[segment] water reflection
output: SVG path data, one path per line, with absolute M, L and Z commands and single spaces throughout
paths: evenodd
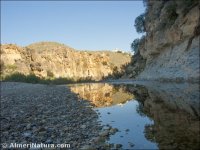
M 94 105 L 96 107 L 105 107 L 114 105 L 118 104 L 122 104 L 131 99 L 133 99 L 133 95 L 125 90 L 126 89 L 116 87 L 108 84 L 106 83 L 100 83 L 98 84 L 77 84 L 70 87 L 71 91 L 77 94 L 82 98 L 91 101 Z
M 150 118 L 154 120 L 154 124 L 150 125 L 146 125 L 145 130 L 145 135 L 148 140 L 158 143 L 158 147 L 161 149 L 199 149 L 200 145 L 199 144 L 200 137 L 199 132 L 200 134 L 199 124 L 200 126 L 199 117 L 199 89 L 197 84 L 170 84 L 162 85 L 153 83 L 155 84 L 149 84 L 144 86 L 140 86 L 136 85 L 137 86 L 130 85 L 126 86 L 128 91 L 133 93 L 138 100 L 140 104 L 140 112 L 146 115 Z
M 103 84 L 83 84 L 70 87 L 72 91 L 80 95 L 84 99 L 90 100 L 97 108 L 101 115 L 100 119 L 104 124 L 108 124 L 119 129 L 119 132 L 112 136 L 108 142 L 113 143 L 119 143 L 123 145 L 123 148 L 134 149 L 144 148 L 153 149 L 157 148 L 162 149 L 200 149 L 199 141 L 200 137 L 199 133 L 200 131 L 199 127 L 200 123 L 199 118 L 200 113 L 199 110 L 199 86 L 196 84 L 177 84 L 143 83 L 137 84 L 119 84 L 115 85 Z M 119 103 L 123 103 L 123 107 L 118 106 Z

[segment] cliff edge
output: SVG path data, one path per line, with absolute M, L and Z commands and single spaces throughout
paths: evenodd
M 198 0 L 172 1 L 164 1 L 166 0 L 158 1 L 149 0 L 145 1 L 146 5 L 146 11 L 143 15 L 144 27 L 145 34 L 140 40 L 138 51 L 136 55 L 132 57 L 139 58 L 139 61 L 132 62 L 127 68 L 126 75 L 132 78 L 150 80 L 182 81 L 195 81 L 195 82 L 199 80 L 199 69 L 200 29 L 200 3 Z

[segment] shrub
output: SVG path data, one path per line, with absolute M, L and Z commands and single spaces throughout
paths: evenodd
M 92 77 L 81 78 L 77 80 L 77 81 L 71 78 L 65 78 L 61 77 L 53 79 L 49 79 L 43 78 L 38 77 L 34 74 L 25 75 L 21 73 L 17 72 L 17 73 L 12 74 L 5 77 L 1 77 L 2 81 L 9 81 L 18 82 L 33 83 L 50 84 L 67 84 L 81 82 L 89 82 L 94 81 L 90 78 Z
M 54 76 L 53 72 L 52 72 L 49 70 L 47 70 L 47 77 L 49 77 L 53 78 Z
M 5 65 L 3 61 L 1 61 L 0 66 L 0 70 L 1 72 L 5 69 Z
M 33 74 L 29 74 L 31 75 L 26 76 L 26 82 L 29 83 L 38 83 L 42 80 L 40 78 Z
M 9 81 L 20 82 L 25 82 L 26 80 L 26 76 L 24 74 L 20 73 L 15 73 L 10 75 L 9 75 L 4 78 L 5 81 Z
M 122 51 L 118 50 L 117 53 L 122 53 Z
M 27 76 L 21 73 L 17 73 L 19 72 L 15 73 L 5 77 L 4 80 L 5 81 L 9 81 L 20 82 L 35 83 L 39 83 L 40 82 L 40 78 L 36 76 L 33 74 L 27 75 Z
M 17 68 L 18 67 L 14 64 L 8 64 L 10 65 L 6 65 L 6 68 L 10 70 L 16 70 Z
M 70 78 L 66 78 L 61 77 L 57 78 L 49 81 L 53 84 L 63 84 L 74 83 L 74 80 Z
M 109 64 L 105 61 L 104 61 L 101 63 L 105 66 Z

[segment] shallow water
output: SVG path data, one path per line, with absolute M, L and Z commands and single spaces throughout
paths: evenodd
M 172 84 L 153 82 L 140 82 L 138 83 L 109 83 L 77 84 L 70 86 L 72 92 L 77 93 L 82 98 L 90 101 L 94 104 L 94 108 L 99 114 L 102 125 L 109 125 L 120 130 L 115 134 L 110 136 L 110 138 L 107 143 L 122 144 L 122 148 L 127 149 L 199 149 L 199 113 L 199 88 L 198 84 Z

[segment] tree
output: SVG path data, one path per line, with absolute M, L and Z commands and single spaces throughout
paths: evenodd
M 140 39 L 136 38 L 138 39 L 136 39 L 131 43 L 131 47 L 132 51 L 136 54 L 138 52 L 140 41 Z
M 135 19 L 135 22 L 134 27 L 135 25 L 136 30 L 138 33 L 142 33 L 146 32 L 145 25 L 145 13 L 144 13 L 140 15 Z

